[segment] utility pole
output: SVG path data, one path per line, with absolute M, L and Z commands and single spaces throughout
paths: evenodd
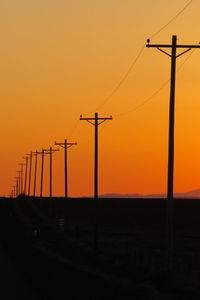
M 32 163 L 32 153 L 31 151 L 29 155 L 30 157 L 30 162 L 29 173 L 29 177 L 28 192 L 28 196 L 30 196 L 30 192 L 31 182 L 31 177 Z
M 200 48 L 200 45 L 177 45 L 177 35 L 172 35 L 172 44 L 150 44 L 150 40 L 148 38 L 146 47 L 151 48 L 149 47 L 156 48 L 171 58 L 171 76 L 170 93 L 169 116 L 169 131 L 168 154 L 168 181 L 167 188 L 168 210 L 168 219 L 169 241 L 169 249 L 173 252 L 174 244 L 174 227 L 173 206 L 173 202 L 174 186 L 173 188 L 174 180 L 174 130 L 175 112 L 174 114 L 175 108 L 175 91 L 176 69 L 176 59 L 182 55 L 189 51 L 193 48 Z M 177 55 L 177 48 L 187 49 Z M 166 52 L 161 48 L 171 48 L 171 53 Z
M 16 183 L 16 199 L 18 195 L 18 177 L 15 177 Z
M 21 194 L 23 194 L 23 168 L 24 164 L 23 163 L 19 163 L 19 164 L 21 167 L 21 185 L 20 190 L 21 188 Z
M 13 196 L 15 199 L 16 195 L 16 186 L 14 184 L 13 189 Z
M 40 197 L 44 196 L 43 195 L 43 177 L 44 163 L 44 149 L 42 149 L 42 156 L 41 171 L 41 178 L 40 193 Z
M 44 168 L 44 158 L 45 154 L 49 154 L 45 152 L 47 152 L 50 150 L 46 150 L 42 148 L 42 152 L 41 153 L 42 157 L 41 168 L 41 176 L 40 191 L 40 197 L 43 197 L 43 182 Z
M 34 182 L 34 190 L 33 195 L 35 198 L 36 186 L 36 181 L 37 167 L 37 153 L 38 155 L 37 149 L 35 153 L 34 152 L 35 158 L 35 167 Z
M 65 198 L 68 199 L 68 165 L 67 160 L 68 156 L 67 153 L 67 149 L 73 146 L 73 145 L 77 145 L 76 141 L 75 143 L 71 143 L 67 142 L 66 138 L 64 141 L 64 143 L 59 143 L 55 142 L 55 145 L 59 145 L 60 147 L 64 148 L 64 166 L 65 182 Z
M 17 171 L 18 175 L 18 193 L 20 196 L 21 192 L 21 171 L 19 170 Z
M 112 120 L 112 116 L 110 117 L 104 118 L 106 117 L 98 117 L 98 113 L 96 111 L 94 118 L 83 118 L 81 114 L 80 119 L 80 120 L 84 120 L 93 125 L 95 130 L 94 135 L 94 180 L 94 198 L 95 202 L 94 215 L 94 246 L 95 252 L 98 248 L 98 126 L 104 122 L 108 120 Z
M 34 179 L 34 184 L 33 195 L 35 198 L 36 192 L 36 186 L 37 172 L 37 156 L 40 154 L 42 154 L 42 152 L 38 152 L 36 149 L 36 152 L 33 152 L 32 155 L 35 156 L 35 164 Z
M 57 151 L 59 151 L 59 149 L 54 149 L 51 147 L 48 149 L 43 149 L 45 152 L 45 154 L 49 154 L 50 156 L 50 186 L 49 197 L 52 198 L 52 154 L 56 152 Z
M 22 158 L 26 160 L 25 167 L 25 171 L 24 186 L 24 195 L 26 195 L 26 189 L 27 181 L 27 177 L 28 163 L 28 155 L 25 155 L 27 156 Z

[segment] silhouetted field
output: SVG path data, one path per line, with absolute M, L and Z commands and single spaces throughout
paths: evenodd
M 98 199 L 98 228 L 97 233 L 98 249 L 94 249 L 95 203 L 93 199 L 79 198 L 72 199 L 55 198 L 51 199 L 45 198 L 19 198 L 7 200 L 12 206 L 28 240 L 46 255 L 55 259 L 61 258 L 68 264 L 80 265 L 87 269 L 100 273 L 106 274 L 121 282 L 129 288 L 133 283 L 147 282 L 158 286 L 168 292 L 190 293 L 190 298 L 193 293 L 200 295 L 199 285 L 200 275 L 200 199 L 174 199 L 174 227 L 175 231 L 174 240 L 175 245 L 172 260 L 173 269 L 169 276 L 169 268 L 168 233 L 166 224 L 167 204 L 167 199 Z
M 98 217 L 99 229 L 107 227 L 107 228 L 116 232 L 125 230 L 128 232 L 133 232 L 137 230 L 154 230 L 164 234 L 166 233 L 167 201 L 168 200 L 162 198 L 160 199 L 98 199 Z M 42 213 L 53 217 L 64 218 L 70 227 L 70 224 L 88 226 L 92 226 L 94 220 L 95 210 L 95 204 L 93 199 L 81 198 L 71 198 L 68 200 L 61 198 L 55 198 L 51 199 L 47 198 L 41 199 L 38 198 L 34 199 L 32 197 L 31 203 L 37 207 Z M 200 199 L 174 199 L 174 221 L 175 231 L 186 234 L 200 234 Z

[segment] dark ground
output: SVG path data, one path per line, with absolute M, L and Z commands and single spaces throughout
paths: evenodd
M 143 287 L 138 286 L 134 291 L 124 290 L 118 286 L 94 275 L 57 262 L 34 249 L 30 241 L 27 241 L 24 234 L 24 229 L 16 217 L 11 203 L 5 202 L 1 204 L 0 219 L 1 249 L 0 253 L 1 273 L 1 293 L 5 295 L 0 297 L 3 299 L 64 299 L 122 299 L 152 299 L 148 294 L 159 293 L 151 287 Z
M 8 295 L 1 299 L 57 299 L 61 298 L 68 299 L 134 299 L 200 299 L 194 293 L 171 290 L 162 289 L 158 285 L 147 282 L 139 282 L 133 281 L 132 288 L 124 288 L 119 284 L 109 280 L 106 280 L 97 274 L 91 273 L 63 263 L 60 263 L 51 257 L 43 253 L 34 247 L 32 241 L 28 240 L 22 223 L 16 215 L 14 201 L 3 199 L 0 205 L 0 223 L 1 245 L 0 255 L 1 271 L 1 290 Z M 130 207 L 134 204 L 129 200 L 128 209 L 121 205 L 120 199 L 116 201 L 116 206 L 113 206 L 113 199 L 105 204 L 105 202 L 101 204 L 105 213 L 105 223 L 109 226 L 116 223 L 117 228 L 124 219 L 124 228 L 129 228 L 131 223 L 135 229 L 137 225 L 140 230 L 147 222 L 154 228 L 160 222 L 160 230 L 164 230 L 165 224 L 165 209 L 166 205 L 165 201 L 159 203 L 157 198 L 154 202 L 160 205 L 152 205 L 151 202 L 136 200 L 140 204 L 135 205 L 135 209 L 132 212 Z M 179 216 L 177 227 L 182 232 L 187 228 L 187 234 L 195 233 L 196 235 L 200 226 L 198 215 L 200 206 L 200 202 L 191 202 L 191 206 L 186 199 L 182 206 L 183 210 L 178 212 Z M 75 219 L 80 220 L 86 213 L 86 220 L 92 213 L 92 209 L 83 209 L 85 206 L 83 200 L 78 200 L 75 206 L 72 202 L 67 209 L 71 211 L 71 216 L 76 215 Z M 63 212 L 64 202 L 60 207 L 60 211 Z M 77 210 L 78 202 L 81 207 Z M 166 283 L 170 279 L 166 276 Z M 114 217 L 110 221 L 110 215 Z M 187 225 L 185 219 L 190 223 Z M 140 217 L 142 212 L 143 219 Z M 118 220 L 119 216 L 122 219 Z M 91 206 L 88 204 L 87 208 Z

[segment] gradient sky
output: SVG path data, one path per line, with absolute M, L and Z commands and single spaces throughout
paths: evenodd
M 0 5 L 0 94 L 1 102 L 0 119 L 1 147 L 0 152 L 1 170 L 0 195 L 8 194 L 14 183 L 14 178 L 24 155 L 29 152 L 53 145 L 55 140 L 61 142 L 66 138 L 71 142 L 77 141 L 78 145 L 69 150 L 69 195 L 74 196 L 93 195 L 93 144 L 94 128 L 87 123 L 79 120 L 79 115 L 92 116 L 96 110 L 102 116 L 113 116 L 113 120 L 100 127 L 99 146 L 100 150 L 99 193 L 166 193 L 169 89 L 169 83 L 145 105 L 135 109 L 157 90 L 170 78 L 170 59 L 155 49 L 144 49 L 139 59 L 123 84 L 104 106 L 100 106 L 125 74 L 147 39 L 169 21 L 189 1 L 177 0 L 172 1 L 162 0 L 31 0 L 1 0 Z M 192 55 L 186 54 L 177 60 L 178 67 L 184 63 L 177 75 L 176 98 L 175 163 L 175 191 L 179 192 L 200 188 L 200 117 L 199 85 L 200 71 L 200 50 L 195 50 Z M 168 26 L 151 39 L 152 43 L 170 43 L 172 34 L 178 35 L 178 44 L 198 44 L 200 40 L 199 30 L 200 26 L 199 12 L 200 2 L 194 0 L 190 6 Z M 63 162 L 63 151 L 54 154 L 53 164 L 54 172 L 53 195 L 64 195 Z M 45 179 L 45 194 L 48 194 L 48 184 L 49 160 L 46 156 Z M 38 186 L 39 182 L 40 163 L 39 159 L 38 172 Z

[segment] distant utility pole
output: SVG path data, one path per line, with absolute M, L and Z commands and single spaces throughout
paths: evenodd
M 58 149 L 54 149 L 51 147 L 48 149 L 43 149 L 45 152 L 45 154 L 49 154 L 50 156 L 50 186 L 49 197 L 52 198 L 52 156 L 54 152 L 55 154 L 55 152 L 60 150 Z
M 27 156 L 22 158 L 26 160 L 25 165 L 25 171 L 24 186 L 24 192 L 23 190 L 25 196 L 26 194 L 26 190 L 27 182 L 27 178 L 28 164 L 28 158 L 29 160 L 28 155 L 25 155 Z
M 37 158 L 38 152 L 37 149 L 35 153 L 32 154 L 35 155 L 35 167 L 34 182 L 34 188 L 33 195 L 35 198 L 36 188 L 36 181 L 37 167 Z
M 150 44 L 150 40 L 148 38 L 146 47 L 156 48 L 171 58 L 171 77 L 170 94 L 169 117 L 169 132 L 168 155 L 168 178 L 167 193 L 167 197 L 169 201 L 168 217 L 169 235 L 169 247 L 172 251 L 174 247 L 174 230 L 173 207 L 173 195 L 174 191 L 173 187 L 174 181 L 174 124 L 175 116 L 174 118 L 175 104 L 175 90 L 176 68 L 176 59 L 182 55 L 189 51 L 193 48 L 200 48 L 200 45 L 177 45 L 177 36 L 173 34 L 172 39 L 172 44 Z M 177 55 L 177 48 L 187 49 Z M 166 52 L 161 48 L 171 48 L 171 53 Z
M 15 199 L 16 195 L 16 186 L 14 184 L 13 189 L 13 196 Z
M 41 156 L 42 154 L 41 169 L 41 178 L 40 182 L 41 180 L 40 187 L 40 197 L 43 197 L 43 183 L 44 169 L 44 158 L 45 154 L 48 154 L 49 150 L 42 149 Z
M 98 248 L 98 126 L 104 122 L 108 120 L 112 120 L 112 116 L 107 118 L 103 117 L 99 118 L 97 113 L 96 112 L 94 118 L 83 118 L 81 114 L 80 119 L 80 120 L 84 120 L 93 125 L 95 129 L 95 133 L 94 138 L 95 138 L 94 145 L 94 193 L 95 207 L 95 211 L 94 230 L 94 247 L 96 251 Z
M 19 163 L 19 164 L 21 167 L 21 188 L 20 186 L 21 190 L 21 194 L 23 194 L 23 168 L 24 164 L 23 163 Z
M 32 164 L 32 153 L 31 151 L 29 155 L 30 157 L 30 163 L 29 172 L 29 176 L 28 191 L 28 196 L 30 196 L 30 192 L 31 182 L 31 178 Z
M 17 171 L 18 175 L 18 193 L 20 196 L 21 192 L 21 170 L 19 170 Z
M 16 198 L 18 195 L 18 177 L 15 177 L 16 183 Z
M 40 197 L 44 196 L 43 195 L 43 177 L 44 163 L 44 156 L 45 152 L 43 148 L 42 151 L 42 155 L 41 170 L 41 178 L 40 193 Z
M 32 155 L 35 156 L 35 164 L 34 179 L 34 184 L 33 195 L 35 198 L 36 192 L 36 186 L 37 172 L 37 156 L 40 154 L 42 154 L 42 152 L 38 152 L 36 149 L 36 152 L 33 152 Z
M 73 145 L 77 145 L 76 141 L 75 143 L 71 143 L 67 142 L 66 138 L 64 141 L 64 143 L 59 143 L 55 142 L 55 145 L 59 145 L 60 147 L 64 148 L 64 165 L 65 181 L 65 198 L 68 199 L 68 172 L 67 155 L 67 149 L 73 146 Z

